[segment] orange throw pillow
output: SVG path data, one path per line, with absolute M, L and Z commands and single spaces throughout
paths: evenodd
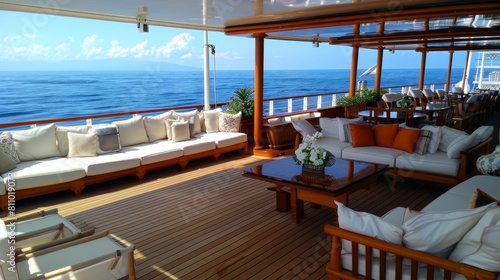
M 379 146 L 391 148 L 399 129 L 399 124 L 395 123 L 397 124 L 374 125 L 374 130 L 375 142 L 377 146 Z
M 375 141 L 372 127 L 371 125 L 361 124 L 350 123 L 349 126 L 351 135 L 352 143 L 352 147 L 373 146 L 375 146 Z
M 413 153 L 418 138 L 420 134 L 420 129 L 411 129 L 403 128 L 404 127 L 400 128 L 396 136 L 392 145 L 392 148 L 402 150 L 408 153 Z

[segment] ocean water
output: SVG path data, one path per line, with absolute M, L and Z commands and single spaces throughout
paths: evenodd
M 0 114 L 0 123 L 56 118 L 169 107 L 185 105 L 203 104 L 203 71 L 160 72 L 108 71 L 93 72 L 89 71 L 73 71 L 55 72 L 51 71 L 31 72 L 0 72 L 0 98 L 3 104 Z M 350 70 L 268 70 L 264 76 L 264 99 L 268 98 L 344 91 L 348 90 Z M 235 89 L 242 87 L 253 87 L 253 71 L 216 71 L 214 80 L 214 72 L 210 73 L 211 102 L 227 102 Z M 394 87 L 394 90 L 400 90 L 399 85 L 418 85 L 419 69 L 387 69 L 382 72 L 382 87 Z M 436 84 L 436 88 L 442 88 L 446 79 L 446 69 L 427 69 L 425 84 Z M 460 81 L 463 73 L 463 69 L 453 69 L 451 81 L 455 83 Z M 374 74 L 360 79 L 365 80 L 370 88 L 374 85 Z

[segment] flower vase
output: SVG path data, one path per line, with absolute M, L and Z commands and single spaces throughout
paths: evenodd
M 324 174 L 325 168 L 325 166 L 324 165 L 320 165 L 318 166 L 311 163 L 303 163 L 302 166 L 302 171 L 304 172 L 308 172 L 315 173 Z

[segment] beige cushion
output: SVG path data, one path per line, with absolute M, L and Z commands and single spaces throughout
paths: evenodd
M 193 122 L 194 126 L 194 133 L 196 134 L 202 132 L 199 114 L 198 110 L 192 110 L 194 111 L 184 112 L 174 112 L 174 114 L 178 119 L 186 121 L 189 121 L 190 118 L 194 118 Z
M 323 117 L 319 118 L 319 124 L 321 128 L 321 131 L 325 137 L 328 137 L 339 138 L 339 127 L 338 119 L 336 118 L 332 118 Z
M 153 142 L 157 140 L 165 139 L 167 138 L 166 119 L 160 116 L 147 116 L 143 119 L 149 142 Z
M 11 133 L 9 132 L 2 132 L 0 135 L 0 152 L 2 152 L 10 157 L 15 163 L 19 163 L 20 162 L 15 146 L 13 137 Z
M 14 142 L 20 161 L 27 161 L 52 157 L 57 157 L 61 156 L 57 146 L 57 142 L 55 130 L 55 124 L 52 124 L 44 126 L 20 131 L 13 131 L 11 132 L 14 139 Z
M 242 115 L 241 111 L 236 114 L 230 114 L 222 112 L 220 112 L 219 119 L 219 131 L 224 132 L 239 132 L 240 128 L 240 124 Z
M 369 213 L 355 211 L 344 206 L 341 202 L 335 201 L 337 205 L 338 222 L 340 227 L 344 229 L 376 238 L 398 245 L 403 245 L 402 240 L 403 232 L 401 228 L 383 220 L 379 217 Z M 352 252 L 352 247 L 351 242 L 343 241 L 342 249 L 350 253 Z M 361 245 L 358 247 L 360 255 L 365 255 L 365 247 Z M 374 256 L 379 256 L 379 251 L 374 249 Z
M 204 115 L 206 131 L 208 133 L 219 132 L 219 116 L 221 111 L 220 107 L 216 109 L 204 111 Z
M 300 119 L 302 120 L 292 120 L 291 122 L 295 130 L 301 134 L 304 139 L 306 136 L 310 136 L 314 135 L 317 131 L 312 124 L 308 121 L 304 119 Z
M 364 117 L 358 117 L 360 118 L 348 119 L 342 118 L 338 118 L 339 136 L 340 141 L 343 142 L 349 142 L 349 123 L 364 123 L 363 118 Z
M 498 242 L 500 239 L 500 207 L 494 207 L 486 212 L 479 221 L 462 239 L 456 246 L 449 258 L 451 260 L 466 264 L 490 271 L 499 271 L 500 263 L 500 243 Z
M 475 130 L 472 134 L 473 135 L 477 138 L 478 138 L 480 142 L 482 142 L 486 140 L 491 136 L 494 131 L 494 126 L 481 126 Z
M 405 247 L 429 253 L 440 257 L 447 258 L 453 252 L 454 247 L 475 224 L 480 220 L 484 213 L 497 204 L 495 203 L 478 208 L 436 212 L 426 212 L 419 215 L 403 224 L 402 228 L 404 232 L 403 239 Z
M 426 130 L 431 132 L 432 133 L 431 135 L 430 142 L 428 148 L 428 152 L 432 154 L 436 153 L 438 149 L 440 143 L 441 135 L 441 127 L 439 126 L 432 126 L 429 125 L 422 127 L 422 130 Z
M 68 157 L 80 157 L 93 156 L 97 156 L 97 148 L 98 136 L 92 133 L 90 134 L 82 134 L 69 132 L 67 133 L 68 141 Z
M 451 143 L 450 144 L 447 149 L 447 156 L 451 159 L 458 159 L 460 156 L 460 152 L 466 150 L 470 147 L 475 145 L 479 143 L 479 139 L 476 140 L 475 135 L 460 135 Z
M 68 154 L 69 149 L 68 144 L 68 138 L 67 133 L 69 132 L 85 134 L 88 133 L 89 127 L 85 126 L 57 126 L 56 129 L 56 135 L 58 148 L 61 155 L 62 156 L 67 156 Z
M 122 147 L 149 142 L 148 135 L 147 135 L 142 116 L 138 116 L 125 120 L 112 122 L 112 124 L 115 124 L 118 128 L 119 135 L 120 139 L 120 143 Z
M 445 126 L 441 126 L 441 135 L 440 142 L 438 148 L 438 150 L 445 152 L 447 152 L 448 146 L 460 136 L 463 135 L 467 135 L 467 133 L 456 129 Z
M 17 165 L 16 164 L 12 158 L 4 153 L 5 152 L 0 151 L 0 175 L 5 173 L 16 168 Z
M 174 142 L 178 142 L 188 140 L 190 139 L 189 123 L 186 121 L 176 121 L 178 122 L 173 122 L 171 126 L 172 132 L 172 141 Z
M 414 152 L 420 155 L 422 155 L 428 152 L 428 146 L 429 146 L 432 139 L 432 132 L 427 130 L 421 130 L 415 146 Z

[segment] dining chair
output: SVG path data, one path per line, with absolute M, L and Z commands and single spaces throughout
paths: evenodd
M 417 106 L 423 102 L 427 101 L 422 91 L 417 89 L 410 89 L 410 94 L 413 98 L 417 105 Z
M 391 123 L 390 114 L 390 110 L 389 108 L 371 107 L 366 108 L 370 111 L 368 121 L 368 123 L 373 124 L 380 124 L 382 123 L 387 124 Z
M 435 92 L 430 89 L 426 89 L 428 88 L 422 90 L 423 95 L 425 96 L 428 102 L 434 101 L 434 100 L 438 99 L 437 94 Z
M 437 91 L 436 89 L 436 93 L 439 99 L 439 100 L 444 101 L 446 101 L 448 99 L 448 95 L 446 91 L 442 89 L 438 89 Z
M 416 122 L 414 117 L 415 113 L 415 109 L 413 107 L 412 109 L 406 108 L 393 108 L 391 109 L 393 112 L 397 112 L 398 116 L 400 114 L 402 115 L 401 118 L 408 127 L 417 127 L 418 124 Z

